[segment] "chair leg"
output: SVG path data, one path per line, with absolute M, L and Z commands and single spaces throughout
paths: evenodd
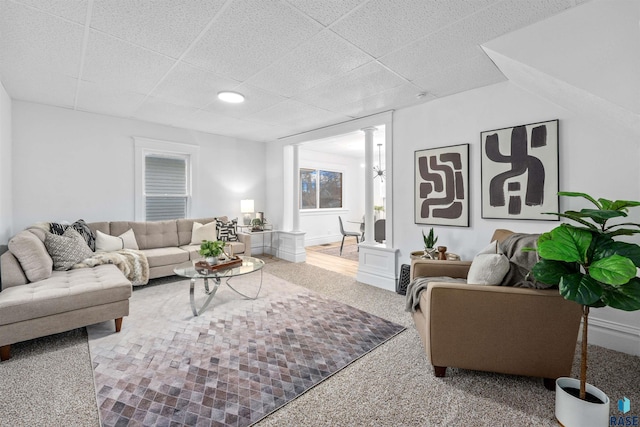
M 116 332 L 120 332 L 121 330 L 123 318 L 121 317 L 115 319 L 115 328 Z
M 10 357 L 10 345 L 0 346 L 0 361 L 4 361 L 9 359 Z
M 436 377 L 445 377 L 447 367 L 437 366 L 433 366 L 434 370 L 434 373 Z
M 340 257 L 342 254 L 343 246 L 344 244 L 345 236 L 343 235 L 341 244 L 340 249 Z
M 356 237 L 357 246 L 358 244 L 359 245 L 360 242 L 358 236 L 354 236 Z M 357 251 L 358 253 L 359 251 L 359 246 L 358 246 Z

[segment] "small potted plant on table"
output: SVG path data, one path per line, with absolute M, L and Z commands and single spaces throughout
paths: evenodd
M 628 208 L 640 206 L 638 201 L 596 199 L 584 193 L 560 192 L 561 196 L 585 198 L 595 205 L 595 209 L 583 209 L 579 211 L 567 211 L 556 215 L 578 222 L 579 226 L 564 223 L 539 237 L 537 250 L 541 260 L 532 269 L 533 274 L 540 282 L 558 285 L 560 292 L 565 299 L 577 302 L 583 309 L 583 320 L 580 380 L 569 378 L 559 378 L 556 382 L 556 401 L 555 414 L 558 421 L 565 427 L 605 426 L 609 424 L 609 399 L 605 393 L 586 382 L 588 317 L 590 308 L 607 306 L 627 311 L 640 310 L 640 279 L 636 276 L 640 261 L 640 245 L 613 240 L 618 236 L 629 236 L 640 233 L 640 224 L 626 222 L 608 225 L 608 221 L 614 218 L 627 217 Z
M 215 241 L 203 240 L 200 246 L 199 254 L 204 257 L 205 257 L 205 261 L 211 265 L 214 265 L 218 263 L 218 257 L 224 252 L 225 242 L 217 240 Z

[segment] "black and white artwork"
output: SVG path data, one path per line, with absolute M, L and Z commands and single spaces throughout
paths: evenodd
M 482 218 L 549 220 L 559 220 L 558 216 L 544 214 L 550 212 L 559 212 L 558 190 L 559 184 L 558 159 L 558 120 L 549 121 L 481 132 L 481 154 Z
M 469 143 L 452 146 L 415 151 L 415 204 L 414 211 L 415 223 L 420 224 L 462 226 L 469 227 L 468 177 L 469 165 L 468 161 Z

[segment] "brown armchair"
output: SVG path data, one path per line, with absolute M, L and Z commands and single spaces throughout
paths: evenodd
M 570 375 L 574 356 L 582 310 L 578 304 L 564 299 L 555 288 L 543 290 L 502 286 L 486 286 L 432 281 L 419 297 L 419 309 L 412 314 L 427 355 L 437 377 L 443 377 L 449 367 L 537 377 L 543 377 L 546 388 L 555 389 L 555 378 Z M 471 262 L 465 261 L 446 261 L 414 259 L 411 265 L 411 278 L 447 276 L 466 279 Z M 502 241 L 513 232 L 498 229 L 492 239 Z

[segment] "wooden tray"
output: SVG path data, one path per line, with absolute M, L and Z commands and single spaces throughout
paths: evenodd
M 199 261 L 194 264 L 195 270 L 200 271 L 205 270 L 205 272 L 211 272 L 232 267 L 238 265 L 242 265 L 242 259 L 237 256 L 225 261 L 220 261 L 216 264 L 212 265 L 204 261 Z

